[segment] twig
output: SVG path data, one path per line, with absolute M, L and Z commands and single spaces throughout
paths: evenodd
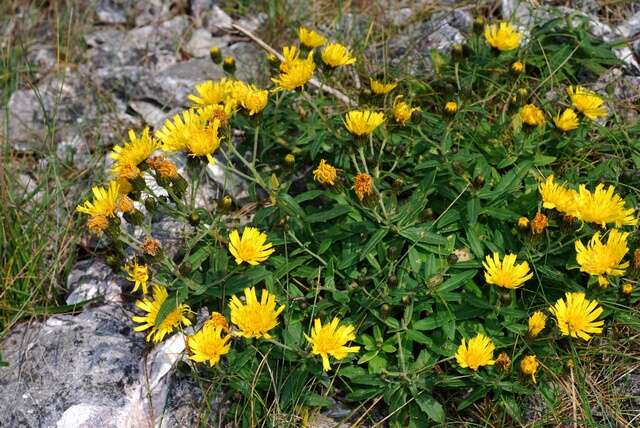
M 570 367 L 571 386 L 572 400 L 573 420 L 573 424 L 574 428 L 578 428 L 577 421 L 577 408 L 575 390 L 575 381 L 574 377 L 573 368 L 571 365 Z
M 327 93 L 332 95 L 341 101 L 348 105 L 353 106 L 357 105 L 357 103 L 339 90 L 319 82 L 317 79 L 313 78 L 309 80 L 309 84 Z M 264 50 L 272 54 L 282 61 L 284 59 L 282 55 L 264 41 L 248 30 L 241 26 L 236 24 L 231 24 L 232 28 L 245 35 Z

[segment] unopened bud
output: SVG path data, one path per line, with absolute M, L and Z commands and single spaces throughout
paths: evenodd
M 236 68 L 236 63 L 234 58 L 232 57 L 225 57 L 223 61 L 223 68 L 227 73 L 232 74 L 235 72 Z
M 209 52 L 211 59 L 215 64 L 219 64 L 222 60 L 221 51 L 219 47 L 212 47 Z

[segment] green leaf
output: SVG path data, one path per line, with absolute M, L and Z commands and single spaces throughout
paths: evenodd
M 305 212 L 294 198 L 287 194 L 279 194 L 277 200 L 277 205 L 284 211 L 288 214 L 294 217 L 301 219 L 305 219 Z
M 454 275 L 445 281 L 436 288 L 436 292 L 439 293 L 452 291 L 460 287 L 473 278 L 477 274 L 477 270 L 468 270 L 455 275 Z
M 328 407 L 332 405 L 332 401 L 328 398 L 319 394 L 307 391 L 303 395 L 305 404 L 312 407 Z
M 434 421 L 440 423 L 444 422 L 445 415 L 444 410 L 441 404 L 431 396 L 425 393 L 420 393 L 413 396 L 421 410 L 430 418 Z
M 382 228 L 377 230 L 374 234 L 369 240 L 360 253 L 360 260 L 363 260 L 382 240 L 388 233 L 390 229 Z
M 344 205 L 339 205 L 327 210 L 322 210 L 318 212 L 311 214 L 307 215 L 306 219 L 305 219 L 307 223 L 325 222 L 341 216 L 351 211 L 351 207 Z

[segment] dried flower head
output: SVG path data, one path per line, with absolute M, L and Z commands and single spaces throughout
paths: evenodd
M 353 188 L 359 200 L 361 201 L 367 196 L 371 195 L 373 192 L 373 182 L 371 176 L 365 173 L 359 173 L 355 176 Z
M 153 257 L 157 255 L 161 249 L 161 245 L 160 241 L 151 237 L 147 237 L 144 241 L 142 245 L 143 252 L 148 255 Z
M 544 232 L 548 225 L 548 219 L 546 215 L 538 211 L 535 216 L 531 223 L 531 228 L 532 234 L 536 235 L 540 234 Z
M 535 375 L 539 367 L 539 363 L 535 355 L 529 355 L 524 357 L 521 361 L 520 368 L 522 373 L 531 377 L 534 384 L 536 383 Z
M 497 365 L 503 372 L 507 372 L 510 370 L 511 364 L 511 360 L 506 352 L 501 352 L 498 356 L 498 357 L 495 361 L 495 365 Z
M 91 232 L 95 234 L 99 234 L 106 230 L 108 226 L 108 218 L 103 215 L 100 214 L 89 217 L 86 223 L 87 227 Z
M 133 201 L 126 195 L 120 195 L 118 198 L 116 205 L 118 210 L 124 213 L 130 213 L 134 211 L 135 209 Z
M 340 320 L 336 317 L 330 323 L 323 326 L 320 319 L 315 319 L 310 338 L 305 333 L 305 338 L 312 346 L 312 354 L 321 356 L 323 364 L 323 369 L 325 372 L 330 370 L 329 355 L 338 360 L 341 360 L 347 357 L 349 353 L 355 353 L 360 350 L 360 346 L 346 346 L 347 343 L 355 339 L 355 329 L 351 324 L 340 325 Z
M 313 172 L 314 180 L 322 184 L 330 185 L 334 185 L 337 177 L 337 172 L 336 168 L 327 163 L 324 159 L 321 159 L 319 164 L 317 168 Z

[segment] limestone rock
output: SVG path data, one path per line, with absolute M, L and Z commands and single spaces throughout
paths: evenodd
M 122 293 L 123 289 L 127 289 L 131 287 L 123 278 L 115 274 L 109 266 L 98 260 L 91 259 L 78 262 L 74 266 L 67 279 L 67 290 L 70 292 L 65 302 L 69 305 L 75 304 L 98 297 L 102 297 L 107 302 L 117 303 L 122 301 Z

